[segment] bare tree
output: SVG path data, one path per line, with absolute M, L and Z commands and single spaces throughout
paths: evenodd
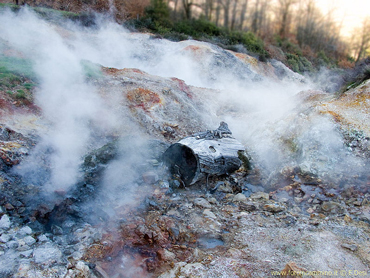
M 370 17 L 368 16 L 363 20 L 362 25 L 362 26 L 356 29 L 354 33 L 355 34 L 353 38 L 352 39 L 353 50 L 355 59 L 356 59 L 356 63 L 367 56 L 370 46 Z
M 256 0 L 255 3 L 252 14 L 252 19 L 251 28 L 252 32 L 257 33 L 258 27 L 259 12 L 259 8 L 260 0 Z
M 276 15 L 278 22 L 279 29 L 278 33 L 281 38 L 286 38 L 286 37 L 290 30 L 290 25 L 292 17 L 292 6 L 297 3 L 297 0 L 278 0 L 277 4 L 277 15 Z
M 185 18 L 187 19 L 191 19 L 191 10 L 192 6 L 194 3 L 190 0 L 182 0 L 183 7 L 184 11 Z
M 205 0 L 204 6 L 204 10 L 206 19 L 210 21 L 212 20 L 212 16 L 214 8 L 214 0 Z
M 251 31 L 256 34 L 260 36 L 264 34 L 267 27 L 267 22 L 268 22 L 267 18 L 269 13 L 268 9 L 270 1 L 268 0 L 256 0 L 251 15 Z

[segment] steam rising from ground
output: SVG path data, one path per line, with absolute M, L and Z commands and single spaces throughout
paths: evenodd
M 149 35 L 141 34 L 131 34 L 121 26 L 107 19 L 100 19 L 96 27 L 87 29 L 67 21 L 63 28 L 41 19 L 25 7 L 17 14 L 8 11 L 1 14 L 0 38 L 33 61 L 35 71 L 40 81 L 40 88 L 36 95 L 36 102 L 42 109 L 44 116 L 50 123 L 48 132 L 36 150 L 49 150 L 52 154 L 50 160 L 52 172 L 46 183 L 46 191 L 67 190 L 78 180 L 81 159 L 95 139 L 92 130 L 98 129 L 101 133 L 118 129 L 124 130 L 137 128 L 128 120 L 128 115 L 116 114 L 108 109 L 92 84 L 86 82 L 83 64 L 85 60 L 108 67 L 121 68 L 138 68 L 149 73 L 165 77 L 178 77 L 190 85 L 213 88 L 220 91 L 216 95 L 203 95 L 209 128 L 216 128 L 220 120 L 228 122 L 235 136 L 245 144 L 254 157 L 255 162 L 263 166 L 267 172 L 277 171 L 285 166 L 293 166 L 298 164 L 309 171 L 323 172 L 327 170 L 343 172 L 348 165 L 348 154 L 334 125 L 324 117 L 310 118 L 311 116 L 300 113 L 298 107 L 302 106 L 302 100 L 296 97 L 297 93 L 312 87 L 308 82 L 302 83 L 296 80 L 279 81 L 275 80 L 256 80 L 256 75 L 236 62 L 219 59 L 216 64 L 211 58 L 211 54 L 218 55 L 216 51 L 223 51 L 231 58 L 233 56 L 216 47 L 208 45 L 210 58 L 198 59 L 183 50 L 187 45 L 204 43 L 189 41 L 175 43 L 164 40 L 151 39 Z M 135 174 L 128 159 L 122 158 L 113 162 L 107 173 L 104 184 L 118 186 L 123 179 L 131 183 Z M 36 172 L 37 165 L 24 166 L 24 175 Z M 36 162 L 40 153 L 36 151 L 33 158 Z M 289 148 L 299 150 L 298 154 L 293 152 Z M 351 158 L 351 162 L 359 163 L 355 158 Z M 343 163 L 345 157 L 347 162 Z

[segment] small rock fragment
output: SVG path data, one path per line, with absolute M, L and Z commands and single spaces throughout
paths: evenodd
M 342 247 L 346 249 L 351 250 L 353 252 L 357 251 L 358 248 L 357 245 L 353 244 L 348 244 L 345 243 L 341 244 L 341 248 Z
M 226 193 L 233 193 L 233 191 L 231 187 L 227 184 L 226 184 L 223 182 L 219 184 L 218 189 L 220 191 Z
M 235 195 L 233 199 L 234 202 L 242 202 L 246 200 L 246 196 L 244 194 L 240 193 L 239 193 Z
M 263 210 L 275 213 L 277 213 L 285 210 L 285 207 L 282 205 L 278 203 L 270 203 L 272 204 L 267 204 L 263 206 Z
M 239 206 L 240 210 L 249 211 L 247 212 L 255 211 L 257 209 L 256 205 L 252 204 L 254 203 L 248 203 L 243 202 L 239 203 Z
M 8 216 L 8 215 L 5 214 L 1 217 L 0 222 L 0 229 L 5 229 L 5 230 L 10 228 L 11 224 L 10 220 Z
M 267 200 L 269 200 L 269 194 L 264 192 L 258 192 L 251 194 L 250 198 L 251 197 L 254 200 L 262 199 Z
M 307 213 L 311 214 L 314 213 L 314 209 L 310 207 L 309 209 L 308 207 L 307 211 L 306 209 Z
M 46 244 L 36 248 L 33 252 L 33 256 L 35 260 L 36 263 L 45 264 L 49 264 L 55 262 L 59 262 L 62 256 L 62 252 L 56 247 L 50 244 Z
M 161 249 L 157 251 L 158 256 L 160 260 L 165 261 L 174 261 L 176 259 L 176 255 L 175 254 L 171 252 L 166 249 Z
M 209 209 L 205 209 L 203 212 L 203 215 L 207 217 L 212 219 L 216 219 L 217 218 L 215 214 Z
M 326 212 L 337 213 L 339 213 L 343 211 L 343 210 L 340 204 L 332 201 L 325 201 L 327 202 L 323 202 L 322 206 L 321 204 L 321 209 Z
M 194 204 L 201 207 L 206 208 L 211 208 L 212 206 L 206 199 L 202 198 L 197 198 L 194 200 Z

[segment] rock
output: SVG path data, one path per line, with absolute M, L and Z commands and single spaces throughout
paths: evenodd
M 197 198 L 194 200 L 194 204 L 201 207 L 206 208 L 211 208 L 212 206 L 206 199 L 202 198 Z
M 278 203 L 269 203 L 271 204 L 267 204 L 263 206 L 263 210 L 275 213 L 277 213 L 285 210 L 285 207 L 282 205 Z
M 240 258 L 245 255 L 244 252 L 238 249 L 234 248 L 229 248 L 226 254 L 227 257 L 235 258 L 236 259 Z
M 216 215 L 209 209 L 205 209 L 203 212 L 203 215 L 206 217 L 213 219 L 217 219 Z
M 51 232 L 55 235 L 63 235 L 63 229 L 60 227 L 56 225 L 52 225 L 51 228 Z
M 258 192 L 251 194 L 250 198 L 251 197 L 254 200 L 262 199 L 263 200 L 269 200 L 269 194 L 264 192 Z
M 352 222 L 352 218 L 348 215 L 346 214 L 344 217 L 344 221 L 346 222 L 350 222 L 348 223 Z
M 159 179 L 158 174 L 156 174 L 156 173 L 152 171 L 148 171 L 148 172 L 143 173 L 142 177 L 144 182 L 148 184 L 152 184 L 156 183 Z
M 8 241 L 6 244 L 7 248 L 11 249 L 15 249 L 18 248 L 19 244 L 18 241 L 14 240 L 10 240 L 12 241 Z
M 7 214 L 5 214 L 1 217 L 0 222 L 0 229 L 8 230 L 10 228 L 11 224 L 10 220 Z
M 17 231 L 16 237 L 20 237 L 19 238 L 23 237 L 27 235 L 31 235 L 33 231 L 32 230 L 29 226 L 25 226 L 23 227 Z
M 185 277 L 207 277 L 207 269 L 200 263 L 193 263 L 183 266 L 180 270 L 180 274 L 184 276 Z
M 23 251 L 19 253 L 20 257 L 23 258 L 30 258 L 33 252 L 33 250 L 31 249 L 29 250 Z
M 51 244 L 47 243 L 37 248 L 33 251 L 33 256 L 35 260 L 36 263 L 41 264 L 45 264 L 47 265 L 56 262 L 60 262 L 60 261 L 62 257 L 62 252 L 55 246 Z
M 246 200 L 247 199 L 245 195 L 243 193 L 239 193 L 235 195 L 233 199 L 234 202 L 242 202 Z
M 38 241 L 41 242 L 45 242 L 49 241 L 49 239 L 45 234 L 41 234 L 38 238 Z
M 325 201 L 327 202 L 323 202 L 322 206 L 321 204 L 321 209 L 326 212 L 336 213 L 340 213 L 343 212 L 343 209 L 341 205 L 340 204 L 333 201 Z
M 186 265 L 186 263 L 184 262 L 178 262 L 180 263 L 176 263 L 174 267 L 168 271 L 160 275 L 158 278 L 175 278 L 179 277 L 179 271 L 182 266 Z
M 358 249 L 357 245 L 353 244 L 350 244 L 345 243 L 341 244 L 341 248 L 342 247 L 346 249 L 351 250 L 353 252 L 357 251 Z
M 310 207 L 309 209 L 308 207 L 307 211 L 306 209 L 307 213 L 311 214 L 314 213 L 314 209 Z
M 8 234 L 3 233 L 0 237 L 0 242 L 2 243 L 6 243 L 12 239 L 12 236 Z
M 211 197 L 207 199 L 209 203 L 214 204 L 212 205 L 217 205 L 218 203 L 217 199 L 213 197 Z
M 176 255 L 175 254 L 171 252 L 166 249 L 161 249 L 157 251 L 157 254 L 160 260 L 165 261 L 174 261 L 176 259 Z
M 25 251 L 30 249 L 31 247 L 36 241 L 32 236 L 26 236 L 25 238 L 17 240 L 19 245 L 17 249 L 19 251 Z
M 249 212 L 254 211 L 258 208 L 257 207 L 256 205 L 252 203 L 240 202 L 239 205 L 240 210 L 248 211 Z
M 220 183 L 218 187 L 218 190 L 225 193 L 233 193 L 233 191 L 231 187 L 227 184 L 223 182 L 218 182 Z

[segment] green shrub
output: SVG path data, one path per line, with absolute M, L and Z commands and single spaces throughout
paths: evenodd
M 222 30 L 213 23 L 207 20 L 201 18 L 199 19 L 185 20 L 179 21 L 174 23 L 173 27 L 173 31 L 191 36 L 195 38 L 210 38 L 213 36 L 219 36 Z
M 294 71 L 295 72 L 299 72 L 298 56 L 294 54 L 287 53 L 286 55 L 287 59 L 287 63 L 290 69 Z
M 14 96 L 18 99 L 25 99 L 26 97 L 25 92 L 23 90 L 19 89 L 18 91 L 17 89 L 17 94 Z
M 262 40 L 257 37 L 251 32 L 233 31 L 229 32 L 225 30 L 221 36 L 221 41 L 223 44 L 230 45 L 235 45 L 240 44 L 244 46 L 248 51 L 260 55 L 260 59 L 264 59 L 269 58 L 269 54 L 268 53 L 264 48 L 264 44 Z
M 279 47 L 285 52 L 293 54 L 300 56 L 304 55 L 303 54 L 301 49 L 298 45 L 293 43 L 287 39 L 283 39 L 278 36 L 276 36 L 275 39 L 276 42 Z
M 314 71 L 314 68 L 311 62 L 304 57 L 303 56 L 299 56 L 295 54 L 288 53 L 286 54 L 287 62 L 288 66 L 294 71 L 299 73 L 310 72 Z
M 323 52 L 322 50 L 317 53 L 317 64 L 320 66 L 332 66 L 332 62 L 327 56 L 324 51 Z
M 189 39 L 189 36 L 182 33 L 174 32 L 175 31 L 171 31 L 166 33 L 163 35 L 164 38 L 169 40 L 172 41 L 176 42 L 185 40 Z
M 149 20 L 148 24 L 151 21 L 155 25 L 150 25 L 152 30 L 157 30 L 157 26 L 167 27 L 167 28 L 172 26 L 172 24 L 170 20 L 170 10 L 167 4 L 164 0 L 151 0 L 151 4 L 145 9 L 145 14 L 144 19 Z

